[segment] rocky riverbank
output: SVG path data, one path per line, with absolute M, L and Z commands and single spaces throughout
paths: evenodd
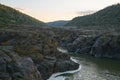
M 0 80 L 39 80 L 45 80 L 49 78 L 53 73 L 60 72 L 64 71 L 77 69 L 79 66 L 78 64 L 70 60 L 70 56 L 62 53 L 57 50 L 58 43 L 57 42 L 54 38 L 55 34 L 52 30 L 51 28 L 29 27 L 18 27 L 18 26 L 16 27 L 0 29 L 0 66 Z
M 61 47 L 67 48 L 68 52 L 76 53 L 81 54 L 86 54 L 91 55 L 97 57 L 102 57 L 109 58 L 120 59 L 120 38 L 119 29 L 118 31 L 108 30 L 109 31 L 101 30 L 81 30 L 77 29 L 61 28 L 53 28 L 43 27 L 45 28 L 37 27 L 36 27 L 16 26 L 11 28 L 12 27 L 1 28 L 0 31 L 0 55 L 1 53 L 0 60 L 1 58 L 0 63 L 2 66 L 0 66 L 0 75 L 1 73 L 0 79 L 2 80 L 6 79 L 11 80 L 17 80 L 15 79 L 22 80 L 20 79 L 25 80 L 27 79 L 32 80 L 45 80 L 49 78 L 53 73 L 60 72 L 77 69 L 79 66 L 78 64 L 73 62 L 70 60 L 70 56 L 68 54 L 64 54 L 58 51 L 57 48 L 59 46 L 63 46 Z M 27 75 L 32 74 L 29 76 Z M 29 66 L 28 67 L 28 68 L 25 67 Z
M 63 31 L 59 31 L 55 33 L 59 34 L 58 39 L 55 39 L 59 42 L 59 46 L 61 46 L 67 48 L 68 51 L 74 53 L 82 54 L 86 54 L 91 55 L 97 57 L 103 57 L 107 58 L 120 59 L 120 35 L 119 30 L 106 30 L 108 31 L 104 30 L 87 30 L 71 29 L 64 29 Z

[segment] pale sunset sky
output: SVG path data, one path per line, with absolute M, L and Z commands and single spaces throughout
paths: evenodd
M 48 22 L 58 20 L 70 20 L 75 17 L 84 15 L 89 14 L 104 8 L 113 4 L 115 4 L 120 3 L 120 0 L 0 0 L 0 3 L 14 8 L 24 13 L 36 18 L 37 19 L 38 19 L 44 22 Z

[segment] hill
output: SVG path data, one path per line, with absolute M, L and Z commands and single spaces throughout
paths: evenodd
M 67 24 L 65 25 L 68 26 L 76 26 L 80 28 L 84 26 L 88 28 L 90 28 L 87 26 L 96 26 L 94 28 L 98 26 L 104 27 L 108 27 L 112 26 L 112 27 L 116 26 L 120 26 L 120 4 L 115 4 L 117 5 L 113 5 L 105 8 L 93 14 L 79 17 L 77 17 L 72 20 Z
M 0 4 L 0 26 L 13 25 L 30 25 L 41 26 L 46 25 L 44 23 L 34 18 L 22 13 L 19 11 L 7 6 Z
M 68 21 L 60 20 L 58 21 L 48 22 L 47 25 L 49 26 L 58 27 L 63 26 L 68 23 Z

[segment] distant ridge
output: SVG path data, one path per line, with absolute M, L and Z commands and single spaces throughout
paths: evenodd
M 36 19 L 27 15 L 20 12 L 19 11 L 7 6 L 0 4 L 0 26 L 13 25 L 27 25 L 38 26 L 42 26 L 46 24 L 44 23 L 43 22 Z
M 57 20 L 59 21 L 55 21 L 46 23 L 48 26 L 59 27 L 61 27 L 67 24 L 69 21 L 61 20 Z
M 77 17 L 71 20 L 71 21 L 66 24 L 66 26 L 75 26 L 79 28 L 87 26 L 88 29 L 88 26 L 100 26 L 105 27 L 109 26 L 107 27 L 112 26 L 120 26 L 120 4 L 115 4 L 117 5 L 113 5 L 105 8 L 93 14 L 79 17 Z

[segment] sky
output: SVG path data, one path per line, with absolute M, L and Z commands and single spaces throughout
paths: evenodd
M 38 19 L 44 22 L 48 22 L 58 20 L 70 20 L 75 17 L 80 16 L 87 15 L 95 12 L 108 6 L 115 4 L 120 3 L 120 0 L 0 0 L 0 3 L 11 7 L 16 9 L 24 13 L 36 18 L 37 19 Z

